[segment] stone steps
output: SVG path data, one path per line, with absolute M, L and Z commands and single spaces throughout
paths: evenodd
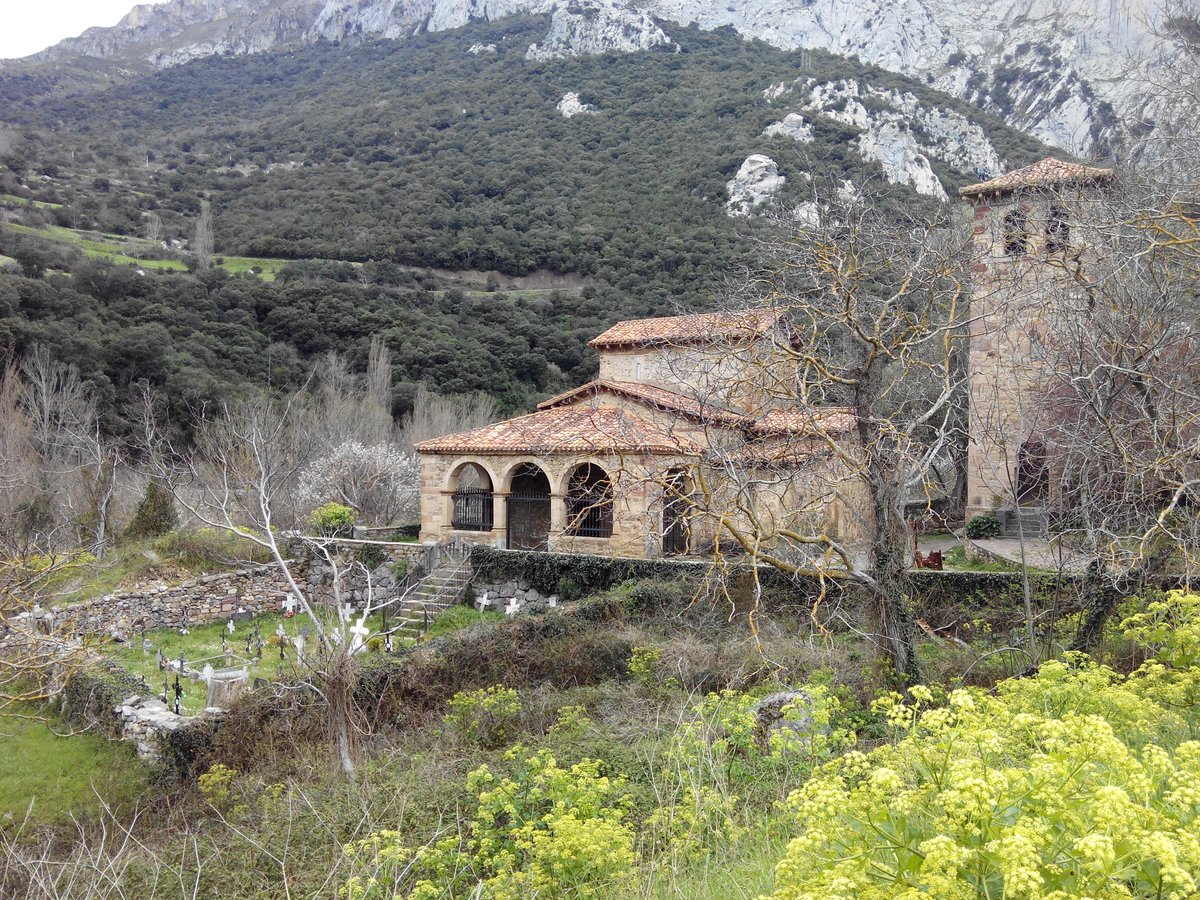
M 1022 508 L 1014 510 L 1008 510 L 1003 520 L 1001 536 L 1008 538 L 1018 538 L 1023 533 L 1024 537 L 1028 539 L 1044 537 L 1048 534 L 1048 517 L 1044 509 L 1038 508 Z
M 413 594 L 399 605 L 396 611 L 398 633 L 408 636 L 421 636 L 435 617 L 457 601 L 471 582 L 471 573 L 463 568 L 462 564 L 452 560 L 450 565 L 445 566 L 427 576 L 417 587 Z

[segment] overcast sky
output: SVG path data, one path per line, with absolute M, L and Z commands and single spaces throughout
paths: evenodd
M 0 15 L 0 59 L 15 58 L 35 53 L 65 38 L 75 36 L 91 26 L 113 26 L 138 3 L 155 3 L 163 0 L 0 0 L 3 11 Z

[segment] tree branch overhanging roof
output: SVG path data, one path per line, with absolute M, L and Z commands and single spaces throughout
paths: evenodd
M 962 198 L 972 198 L 990 194 L 1007 194 L 1026 189 L 1049 188 L 1105 183 L 1115 179 L 1114 170 L 1107 168 L 1097 168 L 1048 157 L 1023 168 L 1015 170 L 980 183 L 960 188 L 959 193 Z
M 628 320 L 619 322 L 589 342 L 589 346 L 598 349 L 628 349 L 642 347 L 666 346 L 704 345 L 719 341 L 733 339 L 753 340 L 776 328 L 787 328 L 786 313 L 782 310 L 767 309 L 736 312 L 728 312 Z

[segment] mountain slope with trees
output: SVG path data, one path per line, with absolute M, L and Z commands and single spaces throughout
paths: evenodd
M 313 355 L 335 348 L 362 365 L 371 333 L 384 333 L 392 349 L 401 405 L 419 379 L 444 391 L 487 390 L 510 409 L 585 379 L 595 364 L 585 341 L 615 319 L 709 305 L 723 278 L 753 247 L 754 222 L 732 221 L 725 212 L 726 184 L 750 153 L 769 152 L 788 179 L 779 204 L 800 203 L 815 184 L 882 178 L 849 145 L 858 130 L 832 118 L 815 116 L 811 144 L 762 134 L 783 112 L 763 98 L 767 86 L 799 78 L 846 79 L 905 92 L 978 120 L 1009 165 L 1020 165 L 1045 152 L 1039 145 L 960 103 L 896 75 L 822 53 L 787 53 L 724 31 L 676 30 L 674 40 L 684 50 L 526 62 L 522 48 L 547 28 L 544 16 L 417 36 L 405 44 L 321 45 L 285 53 L 199 60 L 111 88 L 9 107 L 0 150 L 0 192 L 41 201 L 42 206 L 11 205 L 4 218 L 35 228 L 50 225 L 183 242 L 193 238 L 203 199 L 211 202 L 213 253 L 293 260 L 273 287 L 207 271 L 195 277 L 83 260 L 74 248 L 3 228 L 0 254 L 20 260 L 26 277 L 2 275 L 4 343 L 19 354 L 35 340 L 77 364 L 117 410 L 128 386 L 145 379 L 183 403 L 225 396 L 243 383 L 292 385 Z M 555 107 L 569 91 L 598 112 L 566 119 Z M 976 177 L 933 159 L 933 169 L 949 190 Z M 461 291 L 432 269 L 471 273 L 483 291 Z M 526 275 L 544 289 L 500 296 L 495 289 Z M 936 203 L 895 186 L 892 204 Z M 21 94 L 20 80 L 5 76 L 3 91 Z M 468 51 L 493 43 L 497 53 Z

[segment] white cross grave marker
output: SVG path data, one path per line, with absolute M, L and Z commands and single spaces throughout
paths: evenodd
M 290 614 L 294 612 L 296 605 L 296 601 L 294 596 L 289 594 L 283 601 L 283 611 Z
M 350 628 L 350 634 L 353 636 L 350 651 L 352 655 L 360 651 L 364 645 L 365 639 L 370 633 L 369 629 L 365 625 L 365 615 L 363 615 L 354 626 Z
M 489 606 L 489 592 L 485 591 L 481 597 L 476 600 L 475 604 L 478 610 L 482 612 L 487 610 Z
M 235 629 L 232 617 L 227 623 L 227 629 L 230 635 L 232 635 Z

